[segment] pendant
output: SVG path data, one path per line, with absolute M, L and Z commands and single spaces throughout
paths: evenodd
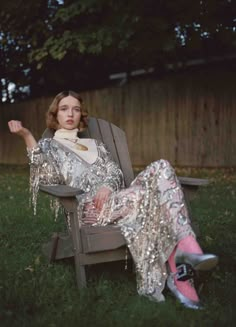
M 83 151 L 88 151 L 88 147 L 86 147 L 86 146 L 79 143 L 78 144 L 78 139 L 75 139 L 71 140 L 73 139 L 63 138 L 66 140 L 70 142 L 74 143 L 74 147 L 78 150 Z
M 79 150 L 82 151 L 88 151 L 88 147 L 85 146 L 81 144 L 77 143 L 76 142 L 74 147 Z

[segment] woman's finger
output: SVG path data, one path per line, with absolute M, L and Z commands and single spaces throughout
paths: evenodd
M 102 209 L 103 205 L 104 204 L 106 200 L 106 196 L 103 194 L 99 193 L 99 195 L 98 193 L 95 199 L 95 207 L 100 210 Z
M 97 209 L 101 210 L 104 204 L 107 200 L 111 192 L 111 190 L 106 187 L 101 187 L 103 188 L 100 188 L 94 198 L 94 204 Z
M 103 196 L 99 193 L 99 195 L 98 193 L 95 199 L 95 207 L 99 210 L 101 210 L 103 200 Z

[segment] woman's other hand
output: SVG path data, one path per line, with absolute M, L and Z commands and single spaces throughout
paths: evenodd
M 109 197 L 112 191 L 108 188 L 104 186 L 102 186 L 98 191 L 94 198 L 94 204 L 97 210 L 101 211 L 102 207 Z
M 21 136 L 24 140 L 27 147 L 27 148 L 31 149 L 37 145 L 37 143 L 31 132 L 26 128 L 22 125 L 21 121 L 13 120 L 12 120 L 8 122 L 9 129 L 11 133 Z

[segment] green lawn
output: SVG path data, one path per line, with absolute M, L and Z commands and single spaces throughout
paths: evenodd
M 0 166 L 0 318 L 0 326 L 46 326 L 50 327 L 59 326 L 155 326 L 225 326 L 234 326 L 236 322 L 235 316 L 236 294 L 235 290 L 236 282 L 235 272 L 236 250 L 236 218 L 236 171 L 218 172 L 201 172 L 205 176 L 210 175 L 212 182 L 209 186 L 202 188 L 195 199 L 191 204 L 192 212 L 200 227 L 200 242 L 205 251 L 216 253 L 220 256 L 220 264 L 215 271 L 198 276 L 197 283 L 201 298 L 205 304 L 205 311 L 194 311 L 185 309 L 177 303 L 168 291 L 165 292 L 167 302 L 160 304 L 154 303 L 136 294 L 135 277 L 131 269 L 124 271 L 124 263 L 120 263 L 95 266 L 89 269 L 90 283 L 88 288 L 80 292 L 76 289 L 74 268 L 71 262 L 53 264 L 48 264 L 41 252 L 41 245 L 48 240 L 53 231 L 58 231 L 64 229 L 63 217 L 55 222 L 49 208 L 51 201 L 44 195 L 40 195 L 38 205 L 37 216 L 33 216 L 32 208 L 29 207 L 28 184 L 28 172 L 27 168 Z

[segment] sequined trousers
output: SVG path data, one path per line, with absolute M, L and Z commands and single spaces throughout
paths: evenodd
M 102 211 L 97 215 L 98 225 L 105 225 L 115 223 L 120 226 L 135 264 L 137 277 L 137 289 L 139 294 L 151 297 L 158 301 L 163 301 L 164 297 L 162 293 L 167 277 L 167 262 L 168 258 L 176 246 L 179 240 L 187 236 L 191 235 L 195 236 L 191 226 L 187 209 L 184 199 L 183 191 L 174 170 L 167 160 L 159 160 L 151 164 L 137 176 L 130 186 L 113 194 L 103 207 Z M 84 212 L 84 219 L 86 216 L 86 209 Z

